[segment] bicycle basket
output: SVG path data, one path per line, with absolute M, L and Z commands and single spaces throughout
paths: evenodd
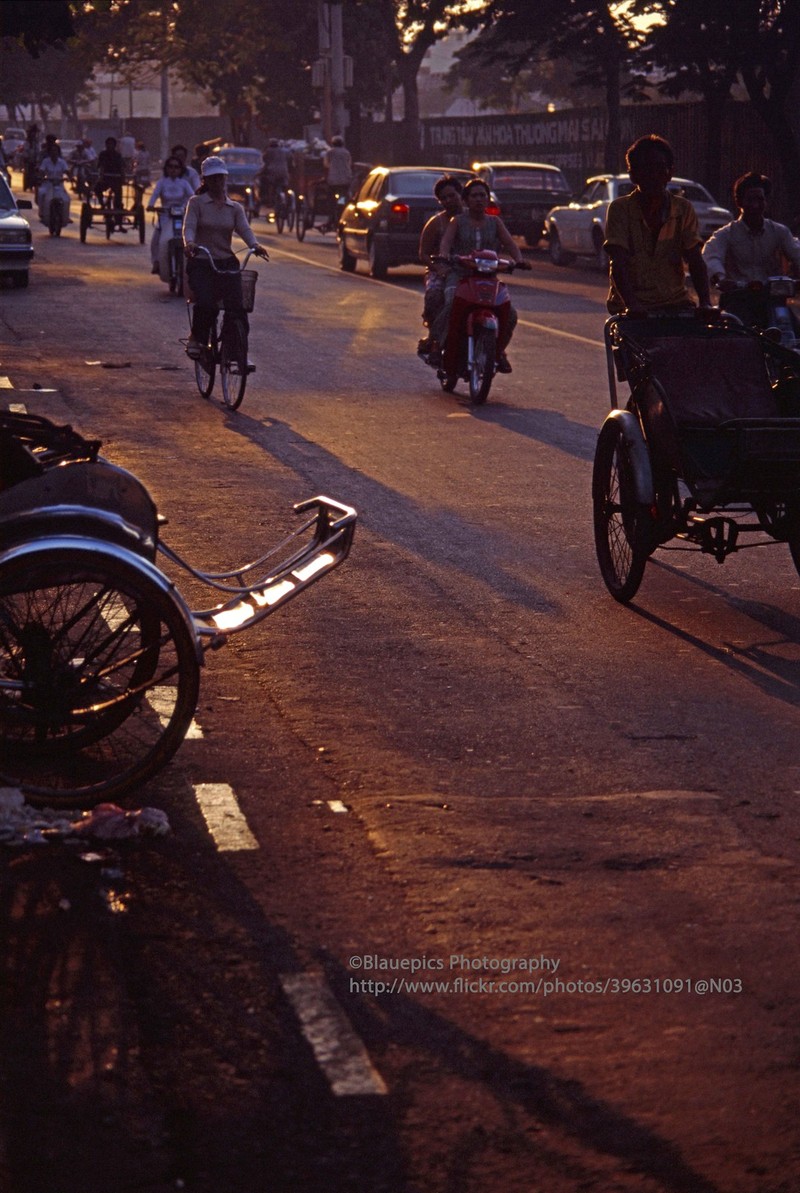
M 249 313 L 253 311 L 255 300 L 255 291 L 258 274 L 256 270 L 248 270 L 246 269 L 241 271 L 242 293 L 242 302 L 244 311 Z

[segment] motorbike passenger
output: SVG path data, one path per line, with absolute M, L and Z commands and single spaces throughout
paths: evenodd
M 226 191 L 227 167 L 221 157 L 212 154 L 202 164 L 203 187 L 188 200 L 183 229 L 184 248 L 187 258 L 187 276 L 194 298 L 191 333 L 186 350 L 191 358 L 198 359 L 208 341 L 209 332 L 216 315 L 218 300 L 224 299 L 227 311 L 234 311 L 245 329 L 249 331 L 249 322 L 243 307 L 241 278 L 238 272 L 238 262 L 230 247 L 234 231 L 256 255 L 268 260 L 268 253 L 265 247 L 259 244 L 248 222 L 242 205 L 229 198 Z M 231 272 L 224 276 L 215 272 L 205 254 L 198 255 L 199 245 L 208 250 L 217 269 Z
M 164 208 L 175 207 L 185 208 L 194 191 L 189 181 L 180 175 L 181 164 L 177 158 L 170 157 L 165 160 L 163 174 L 157 181 L 149 200 L 147 210 L 152 211 L 157 205 Z M 153 232 L 150 246 L 151 260 L 151 273 L 159 274 L 160 247 L 162 232 L 169 238 L 171 230 L 171 218 L 167 212 L 161 212 Z
M 641 316 L 651 313 L 677 313 L 694 307 L 685 282 L 684 260 L 688 267 L 701 307 L 711 307 L 708 277 L 701 250 L 702 246 L 697 217 L 692 204 L 682 196 L 671 193 L 667 187 L 673 172 L 673 151 L 668 142 L 655 134 L 648 134 L 635 141 L 626 152 L 626 162 L 634 189 L 630 194 L 613 200 L 607 209 L 605 247 L 610 259 L 610 290 L 606 306 L 610 312 Z
M 441 241 L 449 222 L 463 211 L 461 182 L 454 176 L 444 175 L 434 185 L 434 193 L 442 208 L 440 212 L 430 218 L 423 227 L 419 244 L 419 258 L 426 265 L 422 319 L 425 327 L 429 329 L 429 334 L 419 341 L 417 351 L 424 355 L 435 353 L 440 358 L 440 348 L 430 331 L 445 301 L 445 280 L 448 270 L 446 265 L 431 260 L 440 253 Z
M 49 145 L 47 155 L 43 158 L 39 168 L 39 176 L 40 182 L 37 193 L 39 216 L 43 224 L 49 225 L 51 201 L 55 198 L 61 199 L 64 226 L 71 222 L 69 214 L 69 196 L 64 185 L 64 179 L 70 176 L 70 167 L 62 157 L 58 143 L 54 140 Z
M 188 152 L 186 147 L 181 144 L 172 147 L 170 151 L 170 156 L 177 158 L 180 164 L 180 176 L 186 178 L 190 183 L 195 193 L 201 185 L 201 178 L 196 169 L 187 162 Z
M 441 256 L 466 255 L 477 249 L 496 251 L 504 250 L 511 259 L 523 268 L 531 268 L 523 259 L 522 253 L 500 217 L 487 215 L 486 209 L 490 200 L 489 190 L 484 181 L 476 178 L 467 181 L 462 193 L 468 209 L 453 218 L 443 234 L 440 249 Z M 443 353 L 447 353 L 446 341 L 450 315 L 457 286 L 462 274 L 456 265 L 447 269 L 444 302 L 432 328 L 433 337 L 443 348 Z M 497 372 L 509 373 L 513 370 L 505 353 L 517 322 L 517 311 L 509 303 L 507 311 L 501 318 L 497 347 Z
M 765 327 L 770 323 L 769 295 L 751 283 L 764 283 L 771 277 L 785 273 L 788 266 L 793 268 L 795 276 L 800 276 L 800 243 L 786 226 L 766 218 L 765 213 L 772 188 L 770 178 L 752 170 L 737 179 L 733 187 L 733 195 L 739 215 L 737 219 L 720 229 L 710 237 L 703 249 L 703 256 L 712 282 L 721 292 L 720 307 L 736 315 L 747 324 Z
M 263 165 L 259 175 L 259 196 L 260 204 L 266 207 L 275 207 L 278 191 L 289 189 L 289 151 L 280 145 L 277 139 L 271 138 L 266 149 L 262 153 Z

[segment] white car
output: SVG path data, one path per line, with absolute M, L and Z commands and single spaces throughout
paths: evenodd
M 590 256 L 603 271 L 608 268 L 608 257 L 602 249 L 605 236 L 605 223 L 608 207 L 612 200 L 630 193 L 634 186 L 627 174 L 602 174 L 588 179 L 580 196 L 568 205 L 555 207 L 548 213 L 545 223 L 551 260 L 558 265 L 567 265 L 577 256 Z M 705 240 L 714 232 L 734 219 L 732 212 L 720 206 L 703 186 L 691 180 L 674 177 L 669 184 L 669 189 L 689 199 L 697 213 L 701 237 Z
M 29 223 L 20 213 L 20 209 L 32 209 L 31 200 L 23 199 L 16 201 L 4 178 L 0 177 L 0 275 L 8 275 L 16 288 L 25 288 L 28 284 L 30 263 L 34 255 L 31 230 Z

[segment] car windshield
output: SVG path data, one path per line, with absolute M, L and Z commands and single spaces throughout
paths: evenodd
M 494 170 L 493 187 L 497 189 L 544 190 L 565 193 L 569 192 L 569 185 L 560 171 L 550 171 L 526 167 L 506 167 Z
M 261 163 L 261 153 L 257 150 L 234 150 L 221 150 L 220 155 L 228 165 L 241 165 L 252 166 Z
M 0 210 L 7 211 L 16 209 L 16 204 L 11 192 L 4 178 L 0 174 Z
M 389 176 L 387 193 L 408 196 L 432 196 L 434 192 L 434 186 L 442 175 L 439 171 L 421 172 L 394 173 Z M 464 175 L 465 179 L 470 175 Z
M 671 185 L 669 189 L 674 192 L 679 193 L 692 202 L 696 202 L 712 204 L 715 202 L 708 192 L 698 184 L 679 183 Z

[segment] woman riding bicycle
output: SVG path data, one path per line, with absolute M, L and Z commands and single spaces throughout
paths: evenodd
M 183 241 L 187 259 L 187 276 L 194 299 L 191 334 L 186 349 L 190 357 L 198 359 L 208 341 L 210 328 L 216 317 L 217 303 L 224 300 L 226 312 L 234 312 L 247 333 L 249 324 L 242 302 L 242 289 L 237 260 L 230 247 L 234 231 L 256 255 L 268 260 L 268 252 L 256 239 L 249 225 L 242 205 L 227 197 L 226 182 L 228 171 L 224 161 L 219 156 L 209 156 L 202 164 L 203 187 L 189 199 L 183 226 Z M 197 255 L 199 247 L 207 249 L 213 261 Z M 224 273 L 214 273 L 214 267 Z

